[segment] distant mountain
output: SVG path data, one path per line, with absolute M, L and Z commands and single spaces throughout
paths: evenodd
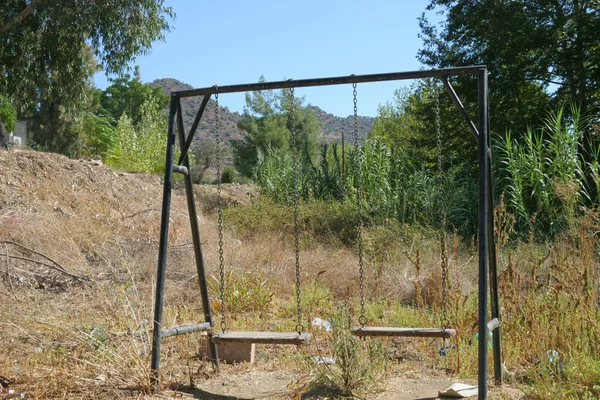
M 242 116 L 237 112 L 232 112 L 226 107 L 220 107 L 219 114 L 221 135 L 224 141 L 232 139 L 243 139 L 245 132 L 237 128 L 237 123 L 241 120 Z M 215 101 L 210 99 L 201 119 L 195 137 L 195 141 L 204 138 L 214 138 L 216 133 L 214 121 L 215 113 Z M 188 133 L 193 123 L 202 101 L 202 96 L 182 98 L 183 117 L 184 127 Z M 193 89 L 193 87 L 189 85 L 172 78 L 156 79 L 150 85 L 154 87 L 161 87 L 164 94 L 169 95 L 173 91 L 177 91 Z
M 345 141 L 352 143 L 354 142 L 354 118 L 352 115 L 344 118 L 335 116 L 322 110 L 318 106 L 309 106 L 317 115 L 322 127 L 322 137 L 324 137 L 327 142 L 341 142 L 343 133 Z M 358 116 L 359 137 L 363 138 L 366 137 L 370 130 L 375 119 L 371 117 Z
M 345 140 L 351 144 L 354 140 L 354 128 L 353 115 L 344 118 L 335 116 L 322 110 L 318 106 L 309 107 L 317 114 L 322 126 L 321 137 L 328 142 L 336 141 L 341 143 L 342 132 L 345 136 Z M 244 131 L 237 128 L 237 123 L 243 118 L 239 112 L 232 112 L 226 107 L 220 107 L 221 135 L 224 141 L 235 139 L 241 139 L 246 135 Z M 215 137 L 214 114 L 215 102 L 211 99 L 208 104 L 196 132 L 195 141 L 202 138 Z M 184 129 L 189 132 L 201 103 L 202 97 L 190 97 L 182 99 Z M 193 89 L 192 86 L 171 78 L 156 79 L 150 85 L 154 87 L 161 87 L 167 96 L 173 91 Z M 374 118 L 358 116 L 359 132 L 362 138 L 366 137 L 372 126 Z

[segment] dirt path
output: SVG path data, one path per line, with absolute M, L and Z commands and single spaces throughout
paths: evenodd
M 295 392 L 296 383 L 302 379 L 302 374 L 285 371 L 274 371 L 254 370 L 232 371 L 220 375 L 198 383 L 194 388 L 188 387 L 173 388 L 153 398 L 158 399 L 179 399 L 230 400 L 268 400 L 289 399 L 312 400 L 333 398 L 317 392 Z M 361 398 L 373 400 L 432 400 L 439 399 L 438 392 L 457 382 L 471 384 L 475 383 L 456 379 L 441 373 L 424 374 L 420 371 L 407 371 L 390 377 L 382 390 L 365 395 Z M 490 388 L 488 398 L 493 399 L 505 399 L 510 400 L 525 399 L 524 394 L 519 390 L 505 385 L 502 389 Z

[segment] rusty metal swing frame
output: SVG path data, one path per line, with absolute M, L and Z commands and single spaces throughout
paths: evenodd
M 493 332 L 494 379 L 499 384 L 503 382 L 497 270 L 494 235 L 493 204 L 491 165 L 491 148 L 488 121 L 488 71 L 485 65 L 415 71 L 297 80 L 291 80 L 210 87 L 172 92 L 169 112 L 165 175 L 164 180 L 156 289 L 155 298 L 151 366 L 154 382 L 158 385 L 161 347 L 161 340 L 170 336 L 201 331 L 212 332 L 213 323 L 203 257 L 189 161 L 187 155 L 199 123 L 212 95 L 219 94 L 293 88 L 429 78 L 441 79 L 446 90 L 458 109 L 478 143 L 479 175 L 478 179 L 479 193 L 479 239 L 478 243 L 479 263 L 478 363 L 479 367 L 478 385 L 480 399 L 487 399 L 488 367 L 488 333 Z M 167 258 L 170 205 L 174 172 L 184 175 L 184 181 L 196 264 L 204 316 L 203 323 L 165 329 L 162 325 Z M 478 125 L 473 122 L 447 78 L 466 75 L 478 76 Z M 181 98 L 204 96 L 188 135 L 184 130 Z M 216 344 L 210 341 L 210 355 L 217 369 L 220 370 Z M 178 161 L 173 160 L 177 136 L 181 154 Z M 491 319 L 488 323 L 488 289 L 491 296 Z

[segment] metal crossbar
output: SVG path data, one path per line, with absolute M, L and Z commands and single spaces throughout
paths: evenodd
M 180 98 L 205 95 L 211 95 L 218 92 L 219 94 L 265 90 L 273 90 L 291 88 L 325 86 L 358 83 L 365 83 L 416 79 L 449 76 L 476 75 L 483 70 L 488 70 L 485 65 L 472 66 L 413 71 L 376 74 L 358 75 L 354 75 L 335 77 L 319 78 L 295 80 L 290 79 L 281 81 L 263 82 L 222 86 L 216 86 L 178 91 L 171 93 Z

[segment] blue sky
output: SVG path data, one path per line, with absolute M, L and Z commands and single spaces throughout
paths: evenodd
M 297 79 L 416 70 L 422 67 L 415 57 L 422 43 L 417 19 L 425 9 L 427 0 L 373 0 L 369 1 L 349 0 L 308 0 L 298 1 L 254 0 L 250 1 L 234 0 L 227 1 L 167 0 L 166 5 L 171 6 L 176 14 L 172 31 L 166 35 L 166 42 L 155 42 L 150 54 L 140 57 L 130 65 L 140 65 L 142 81 L 149 82 L 159 78 L 174 78 L 196 87 L 256 82 L 262 74 L 267 81 L 287 79 Z M 297 89 L 297 95 L 305 95 L 306 101 L 338 116 L 349 116 L 352 112 L 352 88 L 348 85 L 326 87 Z M 392 99 L 394 90 L 408 83 L 402 81 L 358 85 L 358 110 L 361 115 L 376 116 L 378 106 Z M 235 111 L 242 111 L 245 103 L 243 94 L 220 95 L 221 104 Z M 108 83 L 104 73 L 95 75 L 95 84 L 104 90 Z M 433 20 L 439 20 L 439 16 L 431 12 L 426 15 Z

